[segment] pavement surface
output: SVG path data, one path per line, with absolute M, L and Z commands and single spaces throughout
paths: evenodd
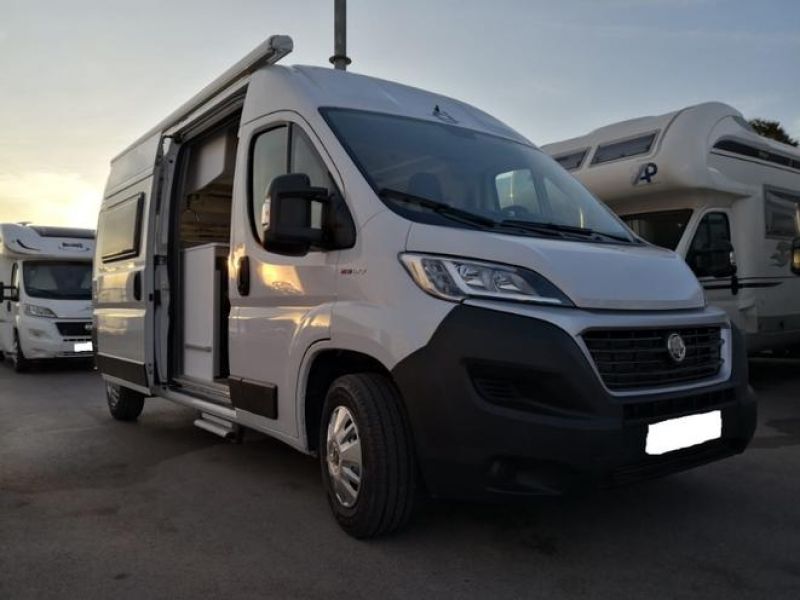
M 49 598 L 192 598 L 582 598 L 800 598 L 800 362 L 754 362 L 751 381 L 761 403 L 757 438 L 745 454 L 661 480 L 574 498 L 541 500 L 520 507 L 433 503 L 423 508 L 409 530 L 387 539 L 360 543 L 341 532 L 330 515 L 322 491 L 316 461 L 267 438 L 252 433 L 242 445 L 231 444 L 192 426 L 194 412 L 158 399 L 148 400 L 138 424 L 116 423 L 107 413 L 101 379 L 96 373 L 60 367 L 19 375 L 0 365 L 0 599 Z

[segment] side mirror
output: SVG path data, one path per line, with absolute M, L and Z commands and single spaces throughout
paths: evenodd
M 691 252 L 687 259 L 689 265 L 698 277 L 707 276 L 711 276 L 719 278 L 732 277 L 737 273 L 737 267 L 734 249 L 731 243 L 726 241 L 722 241 L 717 243 L 710 248 L 695 250 Z
M 11 286 L 7 286 L 0 282 L 0 302 L 7 301 L 12 301 L 16 302 L 19 298 L 18 288 Z
M 289 174 L 275 177 L 270 185 L 262 211 L 261 220 L 263 247 L 270 252 L 291 255 L 303 255 L 313 246 L 322 246 L 325 236 L 326 213 L 330 202 L 329 192 L 326 188 L 312 187 L 308 176 L 304 174 Z

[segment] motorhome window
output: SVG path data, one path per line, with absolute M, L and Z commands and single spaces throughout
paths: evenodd
M 98 230 L 102 232 L 99 239 L 100 253 L 103 262 L 110 262 L 138 256 L 140 248 L 140 239 L 144 194 L 139 194 L 101 212 Z
M 712 267 L 713 255 L 702 252 L 719 247 L 725 243 L 730 243 L 731 239 L 729 221 L 727 215 L 721 212 L 709 212 L 704 215 L 697 228 L 687 256 L 687 262 L 693 269 L 697 277 L 712 276 Z
M 561 166 L 567 170 L 576 170 L 581 166 L 588 152 L 588 148 L 580 151 L 555 157 L 554 158 Z
M 23 283 L 27 297 L 38 298 L 72 300 L 91 300 L 91 290 L 92 264 L 87 262 L 45 261 L 26 261 L 23 265 Z
M 793 238 L 800 235 L 800 192 L 796 193 L 765 187 L 764 193 L 765 201 L 765 214 L 766 236 L 771 237 L 780 237 Z
M 357 110 L 328 108 L 321 111 L 337 137 L 375 191 L 388 189 L 430 199 L 495 220 L 511 219 L 570 226 L 580 226 L 629 239 L 628 230 L 574 178 L 557 165 L 551 158 L 536 148 L 521 142 L 440 122 Z M 411 202 L 402 202 L 385 193 L 382 198 L 389 208 L 411 220 L 452 227 L 475 227 Z M 548 195 L 557 190 L 559 207 L 549 202 Z
M 662 211 L 638 214 L 625 215 L 620 218 L 638 235 L 652 244 L 672 250 L 676 249 L 683 235 L 692 213 L 691 209 Z
M 800 170 L 800 160 L 784 155 L 762 148 L 753 146 L 731 139 L 725 139 L 717 141 L 712 148 L 741 156 L 752 158 L 768 162 L 784 167 Z
M 595 152 L 591 162 L 592 166 L 624 158 L 646 154 L 651 150 L 656 137 L 656 133 L 652 133 L 647 135 L 623 141 L 600 145 Z
M 263 241 L 263 214 L 265 198 L 270 184 L 275 177 L 288 173 L 288 126 L 280 126 L 268 130 L 258 135 L 253 142 L 251 158 L 250 180 L 251 206 L 251 216 L 254 232 L 258 239 Z

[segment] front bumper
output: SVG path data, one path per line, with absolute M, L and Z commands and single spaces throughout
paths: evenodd
M 18 317 L 17 328 L 23 353 L 26 358 L 35 360 L 60 358 L 74 358 L 87 359 L 93 357 L 92 349 L 77 351 L 75 345 L 86 347 L 87 342 L 92 343 L 91 332 L 88 331 L 79 335 L 62 335 L 58 328 L 57 323 L 70 323 L 81 324 L 85 323 L 86 319 L 56 319 L 31 316 Z
M 554 495 L 590 486 L 611 486 L 674 472 L 744 451 L 756 426 L 756 403 L 747 390 L 747 364 L 741 335 L 733 329 L 730 375 L 725 381 L 689 390 L 641 395 L 611 395 L 573 337 L 561 328 L 543 320 L 463 305 L 455 307 L 437 330 L 428 345 L 401 361 L 392 372 L 405 401 L 423 477 L 430 493 L 436 497 L 480 499 L 512 495 Z M 722 411 L 722 438 L 659 456 L 649 456 L 644 452 L 648 423 L 711 410 Z M 509 394 L 508 380 L 526 393 Z

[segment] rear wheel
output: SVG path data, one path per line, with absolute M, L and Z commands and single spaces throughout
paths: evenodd
M 107 401 L 110 413 L 116 419 L 122 421 L 135 421 L 142 412 L 144 403 L 144 395 L 140 393 L 115 384 L 106 383 L 106 387 Z
M 15 372 L 19 373 L 27 371 L 30 366 L 30 361 L 25 356 L 21 346 L 18 331 L 14 330 L 13 349 L 9 356 L 12 366 Z
M 412 514 L 416 495 L 415 486 L 416 477 L 414 456 L 409 431 L 401 409 L 401 401 L 398 391 L 389 379 L 380 374 L 367 373 L 342 376 L 333 382 L 327 394 L 322 413 L 319 447 L 322 476 L 331 508 L 340 526 L 349 534 L 357 538 L 368 538 L 390 533 L 405 525 Z

